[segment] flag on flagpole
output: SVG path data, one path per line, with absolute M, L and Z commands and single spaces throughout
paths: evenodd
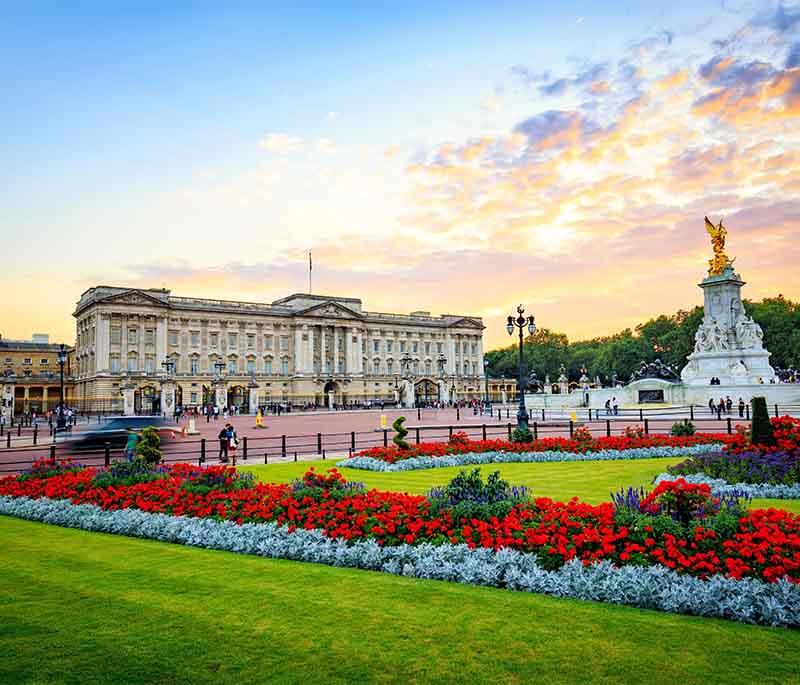
M 313 293 L 312 292 L 312 272 L 313 268 L 312 261 L 312 254 L 310 249 L 308 254 L 309 262 L 309 294 Z
M 312 254 L 310 250 L 309 253 L 309 271 L 312 271 Z

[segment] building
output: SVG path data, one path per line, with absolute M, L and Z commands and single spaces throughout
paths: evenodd
M 255 406 L 284 401 L 298 406 L 313 402 L 320 406 L 369 401 L 428 401 L 481 397 L 483 390 L 483 323 L 479 317 L 458 315 L 433 316 L 425 311 L 400 314 L 363 311 L 361 299 L 296 293 L 268 304 L 173 296 L 167 289 L 138 289 L 98 286 L 85 291 L 76 305 L 76 402 L 87 411 L 162 411 L 162 384 L 168 371 L 174 383 L 174 404 L 189 407 L 210 404 L 237 406 L 243 411 L 255 411 Z M 132 408 L 127 408 L 126 392 L 132 395 Z
M 57 358 L 62 345 L 50 343 L 48 334 L 34 334 L 31 339 L 26 341 L 5 339 L 0 336 L 0 361 L 2 365 L 3 408 L 10 417 L 12 408 L 14 416 L 32 412 L 43 413 L 56 407 L 60 397 L 60 367 Z M 64 370 L 65 386 L 65 403 L 70 404 L 72 397 L 72 372 L 74 356 L 74 349 L 66 346 L 67 358 Z

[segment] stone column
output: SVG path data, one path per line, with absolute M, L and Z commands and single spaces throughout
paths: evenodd
M 357 332 L 357 339 L 355 344 L 354 359 L 355 359 L 354 370 L 355 374 L 363 375 L 364 370 L 363 365 L 362 345 L 363 343 L 363 330 L 359 329 Z
M 294 347 L 293 351 L 294 363 L 294 370 L 296 375 L 302 375 L 306 370 L 304 355 L 304 348 L 302 340 L 302 336 L 303 332 L 300 326 L 295 326 Z
M 161 368 L 160 364 L 167 359 L 167 316 L 159 316 L 156 320 L 155 342 L 156 368 Z
M 456 357 L 456 342 L 451 334 L 448 332 L 446 339 L 446 345 L 445 343 L 447 362 L 447 373 L 450 375 L 455 375 L 457 366 Z
M 353 338 L 355 334 L 355 329 L 347 326 L 344 330 L 345 338 L 345 364 L 344 373 L 350 377 L 353 373 L 354 369 L 353 356 Z
M 253 381 L 248 382 L 249 398 L 249 413 L 252 415 L 256 415 L 258 408 L 259 395 L 258 393 L 259 385 Z
M 336 325 L 333 328 L 333 350 L 332 371 L 334 375 L 338 373 L 339 345 L 339 329 Z
M 320 375 L 325 374 L 326 370 L 326 334 L 325 327 L 321 325 L 320 328 Z
M 5 418 L 5 424 L 7 428 L 9 427 L 14 414 L 15 384 L 14 380 L 8 378 L 4 380 L 2 388 L 2 397 L 0 403 L 0 410 Z
M 96 361 L 96 371 L 108 371 L 110 368 L 110 321 L 108 315 L 103 313 L 99 313 L 96 328 L 96 338 L 95 347 L 96 353 L 95 357 Z
M 305 325 L 303 329 L 307 331 L 308 338 L 306 346 L 306 369 L 309 375 L 314 374 L 314 333 L 315 327 L 311 326 Z

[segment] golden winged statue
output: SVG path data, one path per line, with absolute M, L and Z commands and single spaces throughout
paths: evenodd
M 730 259 L 725 252 L 725 243 L 727 232 L 721 219 L 718 225 L 715 225 L 705 216 L 705 227 L 711 239 L 714 255 L 713 259 L 709 260 L 709 276 L 721 275 L 726 267 L 733 264 L 734 259 Z

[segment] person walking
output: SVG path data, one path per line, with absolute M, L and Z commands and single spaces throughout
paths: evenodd
M 214 419 L 215 421 L 219 420 L 219 406 L 217 405 L 215 405 L 213 411 Z
M 218 457 L 220 462 L 227 463 L 228 459 L 229 437 L 227 428 L 225 425 L 218 434 L 219 448 L 219 453 Z
M 738 403 L 738 413 L 740 418 L 744 418 L 745 412 L 745 408 L 746 406 L 744 401 L 740 396 Z
M 712 417 L 716 410 L 716 406 L 713 397 L 710 397 L 708 403 L 709 409 L 712 415 Z
M 605 412 L 606 416 L 610 416 L 612 413 L 611 399 L 607 399 L 604 406 L 605 406 Z
M 237 434 L 235 429 L 232 424 L 228 423 L 226 427 L 227 427 L 229 445 L 228 448 L 228 454 L 231 458 L 235 464 L 236 451 L 239 443 Z
M 135 451 L 139 436 L 137 432 L 131 428 L 127 428 L 127 438 L 124 452 L 127 461 L 130 462 L 134 461 L 135 457 Z

